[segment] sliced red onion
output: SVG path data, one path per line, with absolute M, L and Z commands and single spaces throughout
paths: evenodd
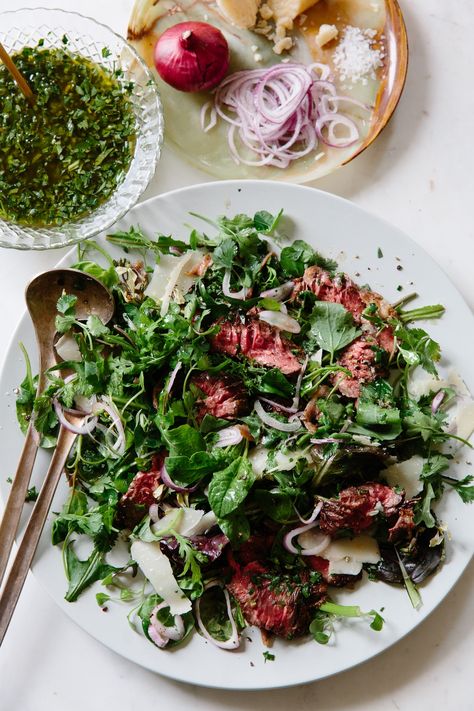
M 278 420 L 267 413 L 264 409 L 260 401 L 256 400 L 254 404 L 254 409 L 258 416 L 265 424 L 274 429 L 284 432 L 294 432 L 301 428 L 301 422 L 297 419 L 286 423 Z
M 179 493 L 184 493 L 196 491 L 198 484 L 191 487 L 183 487 L 178 485 L 174 483 L 167 471 L 165 464 L 164 463 L 160 472 L 161 482 L 169 488 Z
M 296 548 L 293 544 L 293 539 L 300 534 L 305 532 L 314 528 L 318 525 L 315 521 L 307 524 L 293 529 L 286 534 L 285 535 L 282 542 L 284 547 L 287 551 L 292 553 L 296 555 L 300 555 L 300 550 Z
M 445 395 L 445 391 L 441 390 L 434 396 L 434 397 L 432 401 L 431 410 L 433 414 L 435 414 L 439 408 L 444 399 Z
M 177 374 L 181 368 L 182 367 L 182 363 L 183 362 L 179 361 L 178 362 L 171 373 L 170 376 L 168 383 L 165 390 L 168 394 L 170 393 L 174 383 Z
M 353 120 L 339 113 L 327 113 L 319 116 L 316 122 L 316 131 L 320 139 L 329 146 L 335 148 L 344 148 L 353 145 L 359 138 L 359 132 L 355 123 Z M 335 130 L 337 126 L 343 126 L 349 129 L 349 134 L 343 137 L 335 135 Z M 323 135 L 323 128 L 327 128 L 327 136 Z
M 291 406 L 285 406 L 273 400 L 264 397 L 260 397 L 259 400 L 269 405 L 275 409 L 290 414 L 294 415 L 297 411 L 297 407 Z
M 230 270 L 225 270 L 222 287 L 223 294 L 228 297 L 241 300 L 245 299 L 248 293 L 248 289 L 242 287 L 238 292 L 234 292 L 230 291 L 230 280 L 231 274 Z
M 338 103 L 347 98 L 337 96 L 337 91 L 332 79 L 329 67 L 318 62 L 308 66 L 294 62 L 281 63 L 270 68 L 240 71 L 230 75 L 222 81 L 215 93 L 213 105 L 206 104 L 201 111 L 201 127 L 206 132 L 213 128 L 217 115 L 228 124 L 228 142 L 230 153 L 237 164 L 261 166 L 270 165 L 280 168 L 287 168 L 291 162 L 311 153 L 317 146 L 319 139 L 336 147 L 344 147 L 353 136 L 354 130 L 359 138 L 358 129 L 352 121 L 348 140 L 335 136 L 335 127 L 341 123 L 348 127 L 345 116 L 339 113 Z M 328 138 L 322 136 L 322 130 L 326 125 L 327 119 L 318 127 L 317 122 L 323 116 L 330 116 L 332 122 L 327 127 Z M 256 155 L 254 160 L 245 158 L 237 145 L 237 139 L 244 149 L 249 149 Z M 211 110 L 210 121 L 206 124 L 207 110 Z
M 300 324 L 293 318 L 281 312 L 268 310 L 264 310 L 258 313 L 259 319 L 280 330 L 296 334 L 300 333 L 301 329 Z
M 296 508 L 295 506 L 295 511 L 299 519 L 302 523 L 306 525 L 307 524 L 313 523 L 317 518 L 321 510 L 323 505 L 323 501 L 319 501 L 315 507 L 311 515 L 308 519 L 303 519 Z
M 260 298 L 268 298 L 272 299 L 276 301 L 283 301 L 291 296 L 295 285 L 294 281 L 289 281 L 277 287 L 264 291 L 260 294 Z
M 166 626 L 158 619 L 157 614 L 160 610 L 168 606 L 166 602 L 162 602 L 155 607 L 152 612 L 150 618 L 150 626 L 157 632 L 157 636 L 162 640 L 166 640 L 166 644 L 169 640 L 178 641 L 184 637 L 185 631 L 184 623 L 181 616 L 177 614 L 174 618 L 174 626 L 170 627 Z M 150 634 L 150 627 L 148 631 Z
M 218 640 L 212 637 L 204 625 L 201 617 L 200 608 L 200 598 L 196 599 L 195 606 L 196 619 L 199 628 L 206 639 L 215 645 L 220 648 L 229 650 L 238 648 L 240 645 L 238 630 L 233 616 L 230 598 L 228 591 L 219 581 L 215 580 L 206 584 L 204 589 L 207 590 L 213 587 L 217 586 L 221 587 L 225 598 L 227 611 L 232 631 L 231 635 L 227 640 L 223 641 Z
M 327 437 L 328 438 L 311 439 L 310 442 L 317 445 L 322 445 L 330 443 L 336 443 L 341 441 L 335 438 Z
M 313 534 L 309 533 L 319 526 L 317 522 L 313 521 L 303 526 L 293 529 L 284 536 L 283 541 L 284 548 L 293 554 L 306 556 L 313 555 L 320 555 L 329 544 L 331 540 L 330 536 L 319 531 Z M 298 540 L 301 550 L 297 549 L 293 543 L 293 539 L 298 535 Z M 320 508 L 316 507 L 315 511 L 317 511 L 316 516 L 319 514 Z M 316 514 L 313 511 L 313 516 Z
M 295 411 L 299 408 L 300 393 L 302 382 L 309 360 L 309 356 L 306 356 L 301 368 L 300 372 L 298 376 L 295 388 L 295 395 L 293 400 L 292 407 Z
M 225 447 L 238 444 L 243 440 L 243 434 L 241 429 L 239 425 L 234 425 L 219 431 L 217 440 L 215 444 L 216 447 Z
M 119 411 L 109 396 L 103 395 L 100 401 L 99 400 L 93 409 L 94 414 L 98 414 L 103 411 L 107 413 L 111 419 L 113 427 L 117 430 L 117 438 L 114 443 L 110 447 L 120 455 L 122 455 L 125 451 L 125 432 Z M 107 430 L 110 431 L 110 426 Z
M 274 240 L 267 236 L 260 234 L 259 235 L 260 239 L 268 244 L 270 248 L 270 252 L 274 254 L 277 258 L 280 258 L 281 252 L 281 248 Z
M 66 416 L 63 407 L 55 397 L 53 400 L 53 407 L 60 423 L 63 426 L 71 432 L 80 435 L 91 435 L 97 424 L 97 417 L 90 417 L 86 416 L 82 425 L 76 425 L 71 423 Z
M 325 534 L 320 531 L 308 530 L 308 531 L 301 533 L 298 538 L 298 542 L 301 547 L 300 555 L 304 556 L 319 556 L 327 548 L 331 541 L 331 537 L 329 535 Z
M 150 622 L 148 629 L 148 634 L 156 646 L 160 648 L 164 648 L 168 644 L 169 638 L 164 639 Z

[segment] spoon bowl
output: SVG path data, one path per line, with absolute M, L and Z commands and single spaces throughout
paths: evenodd
M 27 287 L 25 296 L 28 310 L 34 327 L 39 353 L 39 372 L 37 388 L 37 396 L 44 390 L 47 380 L 46 371 L 56 364 L 54 341 L 56 333 L 55 321 L 57 313 L 57 300 L 64 293 L 76 296 L 76 319 L 85 320 L 91 315 L 96 315 L 104 324 L 110 320 L 114 312 L 114 300 L 112 295 L 104 285 L 93 277 L 74 269 L 54 269 L 37 275 Z M 0 586 L 6 569 L 13 542 L 18 526 L 39 444 L 39 437 L 32 418 L 27 431 L 23 448 L 0 526 Z

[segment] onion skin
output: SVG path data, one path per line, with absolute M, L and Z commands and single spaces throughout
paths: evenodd
M 175 25 L 165 31 L 160 37 L 155 45 L 154 56 L 155 67 L 161 78 L 175 89 L 186 92 L 195 92 L 209 90 L 218 85 L 228 71 L 230 58 L 228 44 L 223 34 L 215 27 L 203 22 L 183 22 Z

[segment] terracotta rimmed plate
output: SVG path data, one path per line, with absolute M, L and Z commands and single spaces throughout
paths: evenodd
M 229 151 L 227 139 L 227 125 L 221 122 L 208 133 L 203 133 L 200 120 L 201 108 L 211 98 L 209 93 L 190 94 L 176 91 L 161 80 L 154 69 L 153 52 L 156 41 L 163 31 L 174 24 L 188 20 L 206 21 L 218 27 L 226 35 L 231 51 L 231 71 L 271 66 L 286 57 L 275 55 L 268 40 L 252 31 L 240 29 L 228 23 L 219 12 L 215 3 L 209 0 L 137 0 L 128 27 L 128 38 L 155 74 L 163 101 L 165 116 L 165 140 L 168 146 L 191 164 L 219 179 L 259 178 L 304 183 L 323 177 L 351 161 L 374 141 L 390 119 L 400 98 L 406 79 L 408 60 L 408 45 L 405 24 L 397 0 L 322 0 L 301 16 L 305 22 L 296 21 L 294 34 L 297 41 L 289 56 L 291 60 L 309 64 L 318 60 L 331 66 L 339 93 L 350 96 L 373 107 L 369 113 L 355 107 L 347 113 L 355 118 L 360 130 L 360 140 L 348 148 L 340 149 L 329 148 L 321 144 L 309 155 L 294 162 L 284 170 L 269 166 L 251 167 L 235 163 Z M 376 31 L 376 47 L 382 49 L 385 55 L 382 66 L 377 70 L 375 78 L 368 78 L 366 83 L 342 80 L 333 65 L 333 54 L 344 29 L 348 25 Z M 339 38 L 320 49 L 315 40 L 318 29 L 324 23 L 335 24 L 339 30 Z M 256 63 L 255 54 L 262 56 Z

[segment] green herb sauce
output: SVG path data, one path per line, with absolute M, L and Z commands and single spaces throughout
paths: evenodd
M 132 158 L 135 142 L 135 120 L 129 96 L 133 85 L 120 81 L 121 71 L 112 72 L 88 59 L 70 53 L 65 49 L 43 49 L 41 40 L 36 48 L 24 48 L 12 58 L 30 85 L 36 97 L 34 106 L 30 106 L 19 91 L 5 67 L 0 68 L 0 216 L 6 220 L 32 226 L 54 226 L 88 215 L 108 198 L 125 175 Z

